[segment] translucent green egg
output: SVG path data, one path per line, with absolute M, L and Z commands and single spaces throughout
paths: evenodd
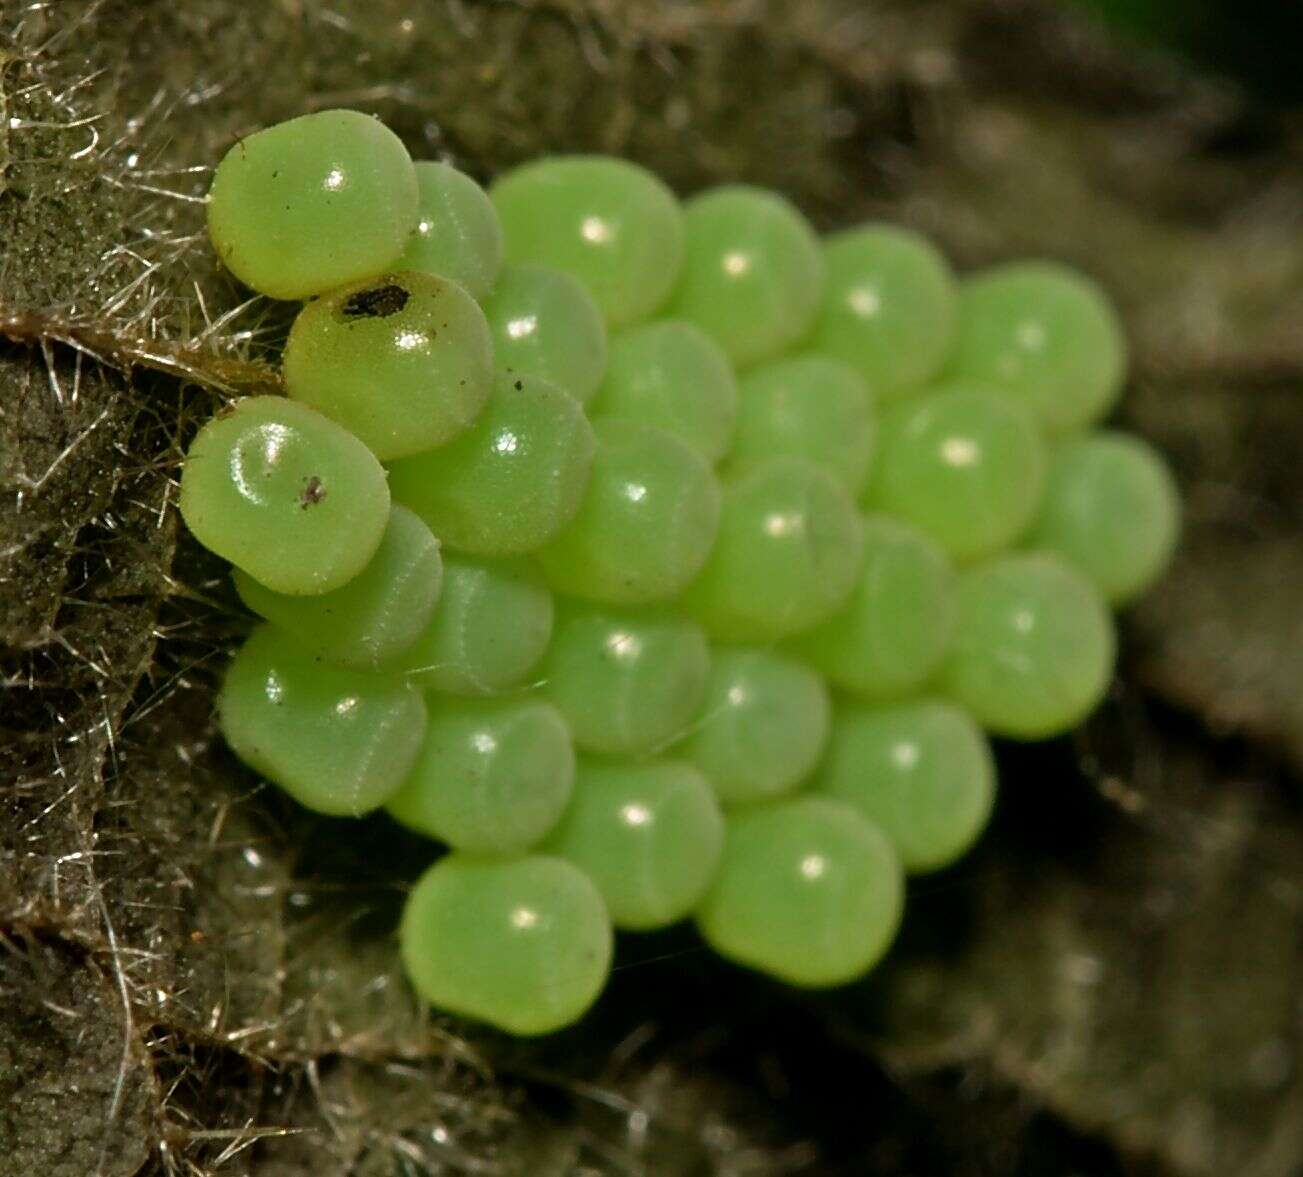
M 443 588 L 429 623 L 396 667 L 419 686 L 459 696 L 497 695 L 522 686 L 538 664 L 550 640 L 553 621 L 553 598 L 536 566 L 527 558 L 477 559 L 453 555 L 444 558 Z
M 1175 548 L 1180 526 L 1180 502 L 1174 480 L 1163 458 L 1142 439 L 1119 432 L 1100 432 L 1068 440 L 1054 452 L 1041 514 L 1027 542 L 1060 555 L 1091 580 L 1111 604 L 1122 604 L 1148 589 L 1166 569 Z
M 826 240 L 823 250 L 828 279 L 820 312 L 809 346 L 854 366 L 880 401 L 890 401 L 928 384 L 942 369 L 954 341 L 959 289 L 948 262 L 936 247 L 919 234 L 898 226 L 874 223 L 837 234 Z
M 1016 739 L 1043 739 L 1068 731 L 1086 717 L 1102 700 L 1111 678 L 1115 652 L 1113 621 L 1099 593 L 1078 573 L 1056 556 L 1039 553 L 1004 557 L 966 573 L 958 581 L 956 638 L 938 681 L 943 691 L 970 711 L 989 732 Z
M 887 516 L 872 515 L 864 520 L 864 561 L 859 580 L 846 606 L 832 617 L 791 642 L 791 649 L 841 687 L 871 699 L 897 698 L 917 690 L 934 675 L 950 643 L 954 622 L 954 577 L 944 553 L 920 531 Z
M 395 461 L 389 468 L 393 496 L 419 514 L 449 549 L 480 555 L 509 555 L 530 552 L 548 543 L 577 514 L 587 483 L 596 441 L 580 405 L 573 397 L 542 378 L 499 374 L 492 397 L 474 427 L 437 451 Z
M 980 728 L 966 712 L 947 702 L 928 699 L 884 707 L 848 706 L 837 710 L 827 757 L 821 767 L 816 788 L 851 805 L 889 837 L 906 871 L 920 873 L 949 866 L 970 848 L 988 823 L 995 796 L 996 774 L 992 752 Z
M 577 515 L 538 558 L 551 584 L 560 592 L 574 597 L 616 604 L 643 604 L 673 598 L 698 574 L 708 555 L 718 528 L 721 494 L 718 482 L 706 461 L 690 448 L 662 431 L 628 422 L 599 420 L 594 427 L 598 442 L 587 492 Z
M 494 286 L 501 268 L 503 251 L 502 230 L 495 210 L 485 191 L 470 176 L 443 162 L 419 161 L 414 164 L 418 188 L 417 223 L 395 268 L 426 272 L 456 281 L 478 300 Z
M 539 160 L 519 167 L 499 178 L 489 190 L 504 227 L 508 262 L 534 263 L 569 272 L 589 289 L 611 328 L 629 325 L 648 317 L 662 305 L 676 280 L 683 256 L 683 217 L 673 193 L 651 172 L 627 161 L 603 156 L 564 156 Z
M 443 569 L 438 542 L 419 518 L 395 503 L 381 544 L 366 567 L 343 587 L 315 596 L 294 596 L 270 590 L 239 569 L 233 571 L 234 586 L 244 603 L 252 610 L 289 633 L 308 650 L 331 664 L 371 670 L 393 661 L 411 647 L 429 624 L 441 589 Z
M 718 461 L 730 446 L 736 420 L 738 392 L 732 366 L 722 349 L 700 329 L 684 321 L 662 320 L 625 331 L 611 339 L 605 379 L 589 409 L 592 415 L 627 420 L 660 428 L 697 450 L 711 463 Z
M 190 445 L 181 473 L 179 508 L 187 525 L 200 542 L 273 591 L 295 595 L 325 593 L 343 586 L 368 564 L 382 541 L 390 514 L 390 498 L 383 469 L 368 449 L 343 427 L 305 406 L 275 395 L 244 398 L 206 423 Z
M 240 139 L 217 167 L 207 201 L 208 234 L 220 259 L 238 279 L 258 292 L 280 299 L 300 299 L 380 274 L 395 265 L 417 220 L 418 184 L 413 164 L 401 141 L 378 120 L 352 110 L 327 110 L 295 118 Z
M 1046 447 L 1036 427 L 1022 409 L 980 385 L 949 385 L 890 409 L 882 419 L 878 455 L 864 500 L 870 507 L 901 518 L 931 537 L 955 560 L 963 562 L 989 556 L 1011 545 L 1031 525 L 1041 502 L 1047 466 Z
M 948 369 L 953 375 L 995 384 L 1031 411 L 1047 429 L 1058 433 L 1098 421 L 1108 412 L 1122 390 L 1127 358 L 1126 342 L 1115 310 L 1099 287 L 1084 275 L 1055 263 L 1040 261 L 1004 265 L 974 276 L 962 285 L 957 343 Z
M 600 895 L 588 877 L 567 861 L 539 856 L 494 861 L 453 853 L 435 863 L 420 879 L 408 898 L 398 936 L 403 967 L 417 993 L 439 1009 L 479 1020 L 521 1037 L 550 1033 L 579 1020 L 600 993 L 609 973 L 613 942 L 611 923 Z
M 671 300 L 669 314 L 692 321 L 714 338 L 739 368 L 781 354 L 805 335 L 818 309 L 824 282 L 824 265 L 817 236 L 800 212 L 783 195 L 740 184 L 709 190 L 688 202 L 685 208 L 686 249 L 682 275 Z
M 691 914 L 715 875 L 723 843 L 724 823 L 709 783 L 694 767 L 677 761 L 631 763 L 615 761 L 581 760 L 571 803 L 561 823 L 545 844 L 547 851 L 570 861 L 592 879 L 601 893 L 616 929 L 643 931 L 667 926 Z
M 575 775 L 575 760 L 568 727 L 557 709 L 541 699 L 530 697 L 495 700 L 457 700 L 439 696 L 429 700 L 430 719 L 424 743 L 412 773 L 387 803 L 388 812 L 406 827 L 465 851 L 490 854 L 517 854 L 535 845 L 555 826 L 569 802 Z
M 836 612 L 850 596 L 862 565 L 862 527 L 851 497 L 833 477 L 807 461 L 779 457 L 760 463 L 725 485 L 717 542 L 701 574 L 682 597 L 685 607 L 700 619 L 712 636 L 724 641 L 757 642 L 779 639 L 807 629 Z
M 420 694 L 400 679 L 328 666 L 270 625 L 259 626 L 237 653 L 226 674 L 217 707 L 221 732 L 238 758 L 313 811 L 336 816 L 359 816 L 380 807 L 396 792 L 414 765 L 426 728 L 426 710 Z
M 507 373 L 542 376 L 584 403 L 590 399 L 604 376 L 607 353 L 606 329 L 599 309 L 583 286 L 568 273 L 539 266 L 515 265 L 506 267 L 492 293 L 482 302 L 493 336 L 495 363 Z
M 886 836 L 851 807 L 831 798 L 814 796 L 786 799 L 737 811 L 727 817 L 724 853 L 717 876 L 696 917 L 704 938 L 721 955 L 800 987 L 823 987 L 846 983 L 863 975 L 884 955 L 896 933 L 902 916 L 904 887 L 901 866 Z
M 712 651 L 711 669 L 700 718 L 676 752 L 702 769 L 724 804 L 731 805 L 774 797 L 794 789 L 812 773 L 827 742 L 830 725 L 830 700 L 822 678 L 800 664 L 761 649 L 722 647 Z
M 294 321 L 284 350 L 283 369 L 287 395 L 327 415 L 356 434 L 381 460 L 402 457 L 439 447 L 466 430 L 482 412 L 493 385 L 493 351 L 488 326 L 478 304 L 454 281 L 410 270 L 393 273 L 332 292 L 307 304 Z
M 838 360 L 815 355 L 805 355 L 777 361 L 752 370 L 742 378 L 737 424 L 728 465 L 735 472 L 770 457 L 789 456 L 807 459 L 837 477 L 853 496 L 859 495 L 868 473 L 876 431 L 870 398 L 864 383 L 854 369 Z
M 664 748 L 686 730 L 700 710 L 710 664 L 708 644 L 700 628 L 685 619 L 658 611 L 633 611 L 569 605 L 559 609 L 552 641 L 541 668 L 542 690 L 562 711 L 570 725 L 576 746 L 589 752 L 616 755 L 642 755 Z

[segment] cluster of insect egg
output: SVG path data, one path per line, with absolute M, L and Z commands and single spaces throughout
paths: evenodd
M 413 986 L 433 1004 L 521 1034 L 545 1033 L 579 1018 L 606 982 L 614 929 L 649 930 L 689 917 L 722 955 L 802 986 L 834 985 L 864 974 L 887 950 L 901 918 L 904 874 L 948 866 L 974 842 L 990 815 L 996 777 L 985 733 L 1032 740 L 1068 730 L 1098 704 L 1112 673 L 1111 612 L 1160 574 L 1175 541 L 1178 503 L 1163 463 L 1136 438 L 1091 429 L 1120 393 L 1126 355 L 1115 313 L 1090 281 L 1050 263 L 1013 264 L 957 281 L 936 249 L 912 232 L 877 224 L 819 239 L 787 199 L 749 186 L 721 186 L 681 204 L 654 175 L 616 158 L 564 157 L 522 165 L 485 191 L 444 163 L 414 163 L 392 132 L 357 112 L 324 111 L 239 141 L 216 171 L 209 203 L 210 235 L 226 266 L 249 287 L 279 299 L 306 299 L 283 351 L 285 395 L 245 398 L 201 429 L 183 467 L 180 509 L 198 540 L 232 562 L 238 594 L 263 621 L 231 663 L 219 704 L 222 732 L 239 757 L 308 807 L 334 815 L 377 810 L 449 847 L 414 887 L 401 925 L 401 951 Z

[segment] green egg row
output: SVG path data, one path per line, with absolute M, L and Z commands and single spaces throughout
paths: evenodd
M 216 169 L 208 204 L 209 230 L 218 254 L 236 278 L 275 298 L 312 298 L 401 271 L 437 274 L 486 304 L 501 343 L 543 361 L 543 374 L 585 402 L 599 383 L 603 355 L 592 320 L 557 273 L 573 278 L 602 323 L 618 333 L 658 316 L 695 323 L 740 369 L 807 348 L 855 368 L 875 397 L 888 402 L 943 378 L 987 382 L 1058 434 L 1099 420 L 1121 392 L 1126 350 L 1116 314 L 1094 284 L 1063 267 L 1037 261 L 1001 267 L 959 283 L 936 248 L 913 232 L 881 224 L 834 235 L 822 244 L 800 213 L 779 194 L 741 185 L 712 189 L 681 204 L 656 177 L 628 161 L 596 156 L 559 157 L 526 164 L 498 178 L 487 193 L 445 163 L 412 163 L 400 141 L 375 120 L 352 111 L 329 110 L 291 120 L 240 140 Z
M 191 445 L 181 476 L 180 508 L 193 534 L 268 592 L 311 599 L 352 582 L 375 556 L 389 527 L 391 499 L 419 516 L 449 552 L 485 557 L 534 556 L 557 592 L 607 605 L 675 603 L 723 642 L 782 641 L 802 635 L 818 646 L 818 627 L 841 613 L 862 577 L 867 542 L 864 516 L 895 519 L 960 566 L 975 566 L 1017 545 L 1053 553 L 1067 562 L 1112 604 L 1122 604 L 1147 588 L 1165 567 L 1175 544 L 1179 508 L 1170 476 L 1151 448 L 1125 434 L 1090 432 L 1060 441 L 1051 451 L 1001 402 L 973 389 L 952 388 L 911 399 L 885 416 L 878 461 L 861 509 L 834 470 L 790 453 L 757 454 L 720 477 L 698 454 L 661 430 L 615 418 L 589 421 L 573 398 L 541 379 L 505 376 L 474 427 L 440 449 L 391 462 L 387 472 L 353 434 L 295 401 L 276 397 L 249 397 L 209 421 Z
M 907 229 L 868 225 L 822 241 L 783 196 L 734 184 L 685 202 L 636 164 L 602 157 L 563 157 L 520 166 L 485 190 L 445 163 L 413 163 L 392 133 L 356 112 L 326 110 L 242 139 L 217 168 L 208 208 L 212 242 L 235 277 L 273 298 L 308 298 L 285 344 L 285 397 L 241 400 L 199 431 L 182 470 L 180 510 L 199 540 L 231 561 L 240 598 L 265 620 L 234 659 L 219 701 L 221 728 L 238 756 L 311 809 L 346 816 L 384 807 L 394 819 L 453 848 L 416 885 L 400 933 L 407 973 L 427 1001 L 521 1034 L 548 1032 L 579 1017 L 604 985 L 614 928 L 646 931 L 690 916 L 719 953 L 798 985 L 834 985 L 863 974 L 888 947 L 902 914 L 902 873 L 941 869 L 972 845 L 990 814 L 996 775 L 984 732 L 1031 740 L 1068 730 L 1099 702 L 1111 676 L 1115 637 L 1107 606 L 1134 598 L 1162 572 L 1176 541 L 1178 502 L 1163 461 L 1135 437 L 1089 430 L 1121 392 L 1126 353 L 1116 314 L 1088 279 L 1048 263 L 1015 263 L 958 282 L 937 249 Z
M 751 572 L 710 580 L 715 564 L 729 571 L 717 553 L 677 606 L 609 606 L 568 596 L 556 617 L 546 562 L 522 557 L 473 557 L 444 551 L 418 515 L 396 503 L 372 559 L 342 587 L 312 596 L 276 592 L 238 568 L 234 582 L 245 603 L 327 664 L 401 674 L 419 684 L 458 694 L 491 694 L 521 687 L 534 674 L 567 715 L 579 746 L 601 754 L 646 754 L 668 745 L 695 717 L 707 690 L 708 641 L 765 645 L 794 615 L 790 601 L 818 601 L 824 611 L 817 623 L 780 644 L 784 652 L 854 696 L 877 702 L 900 698 L 935 685 L 972 711 L 993 734 L 1039 739 L 1072 728 L 1099 702 L 1111 674 L 1114 643 L 1112 620 L 1098 592 L 1063 559 L 1045 551 L 1009 554 L 955 573 L 939 548 L 910 526 L 886 515 L 849 516 L 857 561 L 830 596 L 830 561 L 813 565 L 806 584 L 776 555 L 752 594 L 745 592 Z M 710 584 L 718 601 L 735 585 L 738 617 L 755 619 L 764 605 L 773 605 L 770 627 L 720 627 L 718 614 L 694 606 Z M 798 744 L 781 745 L 758 758 L 776 770 Z M 767 738 L 763 729 L 748 738 L 756 748 Z

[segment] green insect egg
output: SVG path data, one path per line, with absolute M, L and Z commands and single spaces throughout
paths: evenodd
M 221 732 L 237 757 L 311 810 L 335 816 L 360 816 L 382 806 L 400 787 L 416 760 L 426 728 L 426 710 L 420 694 L 400 679 L 327 666 L 269 624 L 257 628 L 237 653 L 226 674 L 217 707 Z
M 604 376 L 607 354 L 606 328 L 598 307 L 582 285 L 568 273 L 539 266 L 515 265 L 506 267 L 491 294 L 482 301 L 492 334 L 496 367 L 511 374 L 540 376 L 559 386 L 583 404 L 590 400 Z
M 1101 702 L 1111 678 L 1115 653 L 1113 620 L 1097 590 L 1068 564 L 1047 553 L 1010 555 L 965 573 L 958 581 L 956 638 L 937 682 L 943 692 L 969 710 L 989 732 L 1016 739 L 1037 740 L 1064 733 L 1084 719 Z
M 543 692 L 565 714 L 577 746 L 592 753 L 635 756 L 661 750 L 681 735 L 699 713 L 710 665 L 708 642 L 699 627 L 685 619 L 660 611 L 621 610 L 568 604 L 559 609 L 552 641 L 540 670 Z
M 887 516 L 870 514 L 864 521 L 864 554 L 862 571 L 846 607 L 824 622 L 792 640 L 790 650 L 829 677 L 837 686 L 870 699 L 897 698 L 917 690 L 935 674 L 948 648 L 954 625 L 954 574 L 942 550 L 918 530 Z
M 738 390 L 731 363 L 720 347 L 700 329 L 685 321 L 663 320 L 636 327 L 611 338 L 605 378 L 589 409 L 591 415 L 634 422 L 663 429 L 700 453 L 711 463 L 719 461 L 731 444 L 737 412 Z
M 685 207 L 686 249 L 682 275 L 670 303 L 670 315 L 694 322 L 715 339 L 738 367 L 748 366 L 782 353 L 806 334 L 820 303 L 825 269 L 817 235 L 790 201 L 776 193 L 743 185 L 714 188 L 690 200 Z
M 371 670 L 392 662 L 412 646 L 427 627 L 440 594 L 443 570 L 439 544 L 424 523 L 412 513 L 395 503 L 379 548 L 364 569 L 344 586 L 327 593 L 305 597 L 273 592 L 239 569 L 233 571 L 234 586 L 247 607 L 294 636 L 308 650 L 331 664 Z
M 283 355 L 285 389 L 290 397 L 313 408 L 349 429 L 383 460 L 416 454 L 440 446 L 464 432 L 482 412 L 493 384 L 493 356 L 488 326 L 478 305 L 458 284 L 439 277 L 409 270 L 338 289 L 306 305 L 293 323 Z
M 541 699 L 528 697 L 493 700 L 459 700 L 443 697 L 429 699 L 430 721 L 414 771 L 387 804 L 388 812 L 406 827 L 464 851 L 491 854 L 517 854 L 535 845 L 556 825 L 570 798 L 575 772 L 574 754 L 567 725 L 557 709 Z
M 272 591 L 293 595 L 320 594 L 339 588 L 361 572 L 382 542 L 390 512 L 390 497 L 383 469 L 369 450 L 346 429 L 304 405 L 274 395 L 244 398 L 203 425 L 191 444 L 182 467 L 179 500 L 180 511 L 191 532 L 205 546 Z
M 645 604 L 674 597 L 698 574 L 713 544 L 719 522 L 721 491 L 712 469 L 697 453 L 666 433 L 626 421 L 596 421 L 597 447 L 587 491 L 577 515 L 550 545 L 540 550 L 537 558 L 556 591 L 578 598 L 616 604 Z
M 454 852 L 435 863 L 418 881 L 406 903 L 399 931 L 400 955 L 412 987 L 425 1000 L 442 1010 L 481 1021 L 517 1036 L 537 1036 L 561 1029 L 580 1019 L 600 993 L 609 974 L 613 940 L 610 920 L 597 888 L 579 869 L 560 859 L 541 856 L 487 860 Z
M 948 263 L 939 250 L 919 234 L 898 226 L 874 223 L 833 235 L 822 246 L 827 274 L 826 289 L 809 346 L 855 367 L 879 401 L 890 402 L 930 383 L 944 367 L 955 338 L 959 287 Z
M 327 110 L 295 118 L 245 137 L 231 148 L 216 169 L 207 204 L 208 232 L 219 258 L 239 280 L 256 291 L 280 299 L 301 299 L 380 274 L 395 265 L 417 221 L 418 185 L 414 166 L 401 141 L 378 120 L 352 110 Z
M 593 432 L 577 400 L 542 378 L 499 373 L 492 397 L 475 425 L 452 442 L 436 451 L 394 461 L 390 467 L 390 484 L 394 497 L 418 513 L 449 549 L 470 554 L 500 556 L 527 553 L 547 544 L 577 514 L 588 480 L 595 444 Z
M 442 590 L 430 621 L 395 668 L 421 687 L 459 696 L 480 696 L 500 694 L 523 686 L 540 661 L 551 637 L 554 609 L 552 596 L 535 564 L 526 558 L 480 559 L 451 555 L 445 557 Z
M 1165 570 L 1174 552 L 1180 528 L 1180 500 L 1172 475 L 1162 457 L 1140 438 L 1118 432 L 1100 432 L 1065 441 L 1053 454 L 1047 488 L 1039 519 L 1028 537 L 1029 544 L 1058 554 L 1090 579 L 1112 605 L 1123 604 L 1147 590 Z
M 536 264 L 571 273 L 589 290 L 611 329 L 629 325 L 649 317 L 664 303 L 678 275 L 683 255 L 683 215 L 674 194 L 651 172 L 627 161 L 603 156 L 560 156 L 525 164 L 498 178 L 489 191 L 504 226 L 507 261 Z
M 765 650 L 723 646 L 712 651 L 711 670 L 699 719 L 675 753 L 696 765 L 709 779 L 723 804 L 732 805 L 771 798 L 795 789 L 812 773 L 827 743 L 832 708 L 823 678 L 800 664 Z
M 956 561 L 965 562 L 989 556 L 1011 545 L 1031 524 L 1041 503 L 1048 461 L 1045 444 L 1038 430 L 1023 410 L 982 385 L 948 385 L 894 407 L 883 416 L 878 455 L 864 500 L 869 507 L 900 518 L 928 535 Z
M 705 940 L 724 957 L 801 987 L 828 987 L 861 978 L 882 957 L 895 937 L 903 911 L 903 871 L 887 836 L 845 803 L 819 796 L 803 796 L 750 807 L 727 816 L 725 846 L 718 873 L 696 917 Z
M 1100 288 L 1082 274 L 1051 262 L 1014 263 L 985 271 L 964 282 L 961 294 L 957 340 L 948 370 L 952 375 L 991 383 L 1031 411 L 1047 430 L 1060 433 L 1099 421 L 1116 402 L 1123 385 L 1127 360 L 1126 342 L 1118 315 Z
M 740 381 L 739 412 L 728 469 L 740 471 L 759 461 L 778 456 L 805 458 L 836 477 L 852 496 L 858 496 L 868 474 L 876 430 L 870 397 L 864 382 L 853 368 L 837 360 L 813 354 L 780 360 L 751 370 Z
M 805 460 L 777 457 L 758 464 L 725 485 L 719 531 L 715 545 L 700 576 L 689 587 L 682 598 L 685 608 L 700 620 L 713 637 L 727 642 L 759 642 L 776 640 L 812 627 L 841 608 L 852 593 L 862 563 L 862 526 L 852 498 L 832 476 Z
M 502 229 L 496 212 L 486 192 L 469 176 L 444 162 L 418 161 L 414 165 L 418 189 L 417 223 L 395 268 L 437 275 L 455 281 L 479 300 L 491 290 L 501 270 L 503 251 Z
M 996 773 L 992 752 L 982 731 L 968 713 L 945 701 L 928 699 L 882 707 L 849 705 L 837 711 L 829 748 L 815 788 L 850 805 L 887 835 L 907 872 L 921 873 L 949 866 L 973 845 L 989 821 L 995 795 Z
M 629 762 L 580 760 L 573 797 L 562 822 L 546 843 L 546 850 L 573 863 L 590 878 L 601 892 L 615 928 L 639 932 L 671 925 L 691 914 L 714 877 L 723 843 L 724 822 L 709 783 L 694 767 L 678 761 Z

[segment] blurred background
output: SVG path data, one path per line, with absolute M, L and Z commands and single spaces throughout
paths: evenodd
M 1296 6 L 1260 0 L 1239 4 L 1213 0 L 1075 0 L 1080 10 L 1103 23 L 1111 32 L 1145 46 L 1180 57 L 1198 69 L 1238 81 L 1259 101 L 1281 107 L 1297 104 L 1303 94 L 1298 68 L 1303 17 Z
M 80 0 L 16 1 L 0 9 L 0 824 L 0 1177 L 558 1175 L 897 1177 L 1298 1177 L 1303 1167 L 1303 7 L 1278 0 Z M 201 231 L 209 169 L 237 135 L 307 110 L 342 104 L 374 111 L 420 156 L 449 158 L 481 179 L 542 152 L 600 149 L 640 159 L 684 193 L 730 178 L 782 188 L 825 230 L 877 217 L 912 225 L 939 241 L 961 270 L 1029 254 L 1060 258 L 1099 278 L 1124 310 L 1134 351 L 1132 382 L 1116 420 L 1152 440 L 1175 465 L 1187 507 L 1185 544 L 1165 583 L 1124 618 L 1120 674 L 1105 708 L 1072 739 L 998 750 L 1003 788 L 993 832 L 960 866 L 915 885 L 903 942 L 867 982 L 821 996 L 797 993 L 719 962 L 686 931 L 623 940 L 611 989 L 581 1027 L 526 1045 L 418 1009 L 397 975 L 392 931 L 403 893 L 430 853 L 382 824 L 311 820 L 262 788 L 212 736 L 212 688 L 241 623 L 221 567 L 183 535 L 172 510 L 176 462 L 193 430 L 275 350 L 286 324 L 218 273 Z

